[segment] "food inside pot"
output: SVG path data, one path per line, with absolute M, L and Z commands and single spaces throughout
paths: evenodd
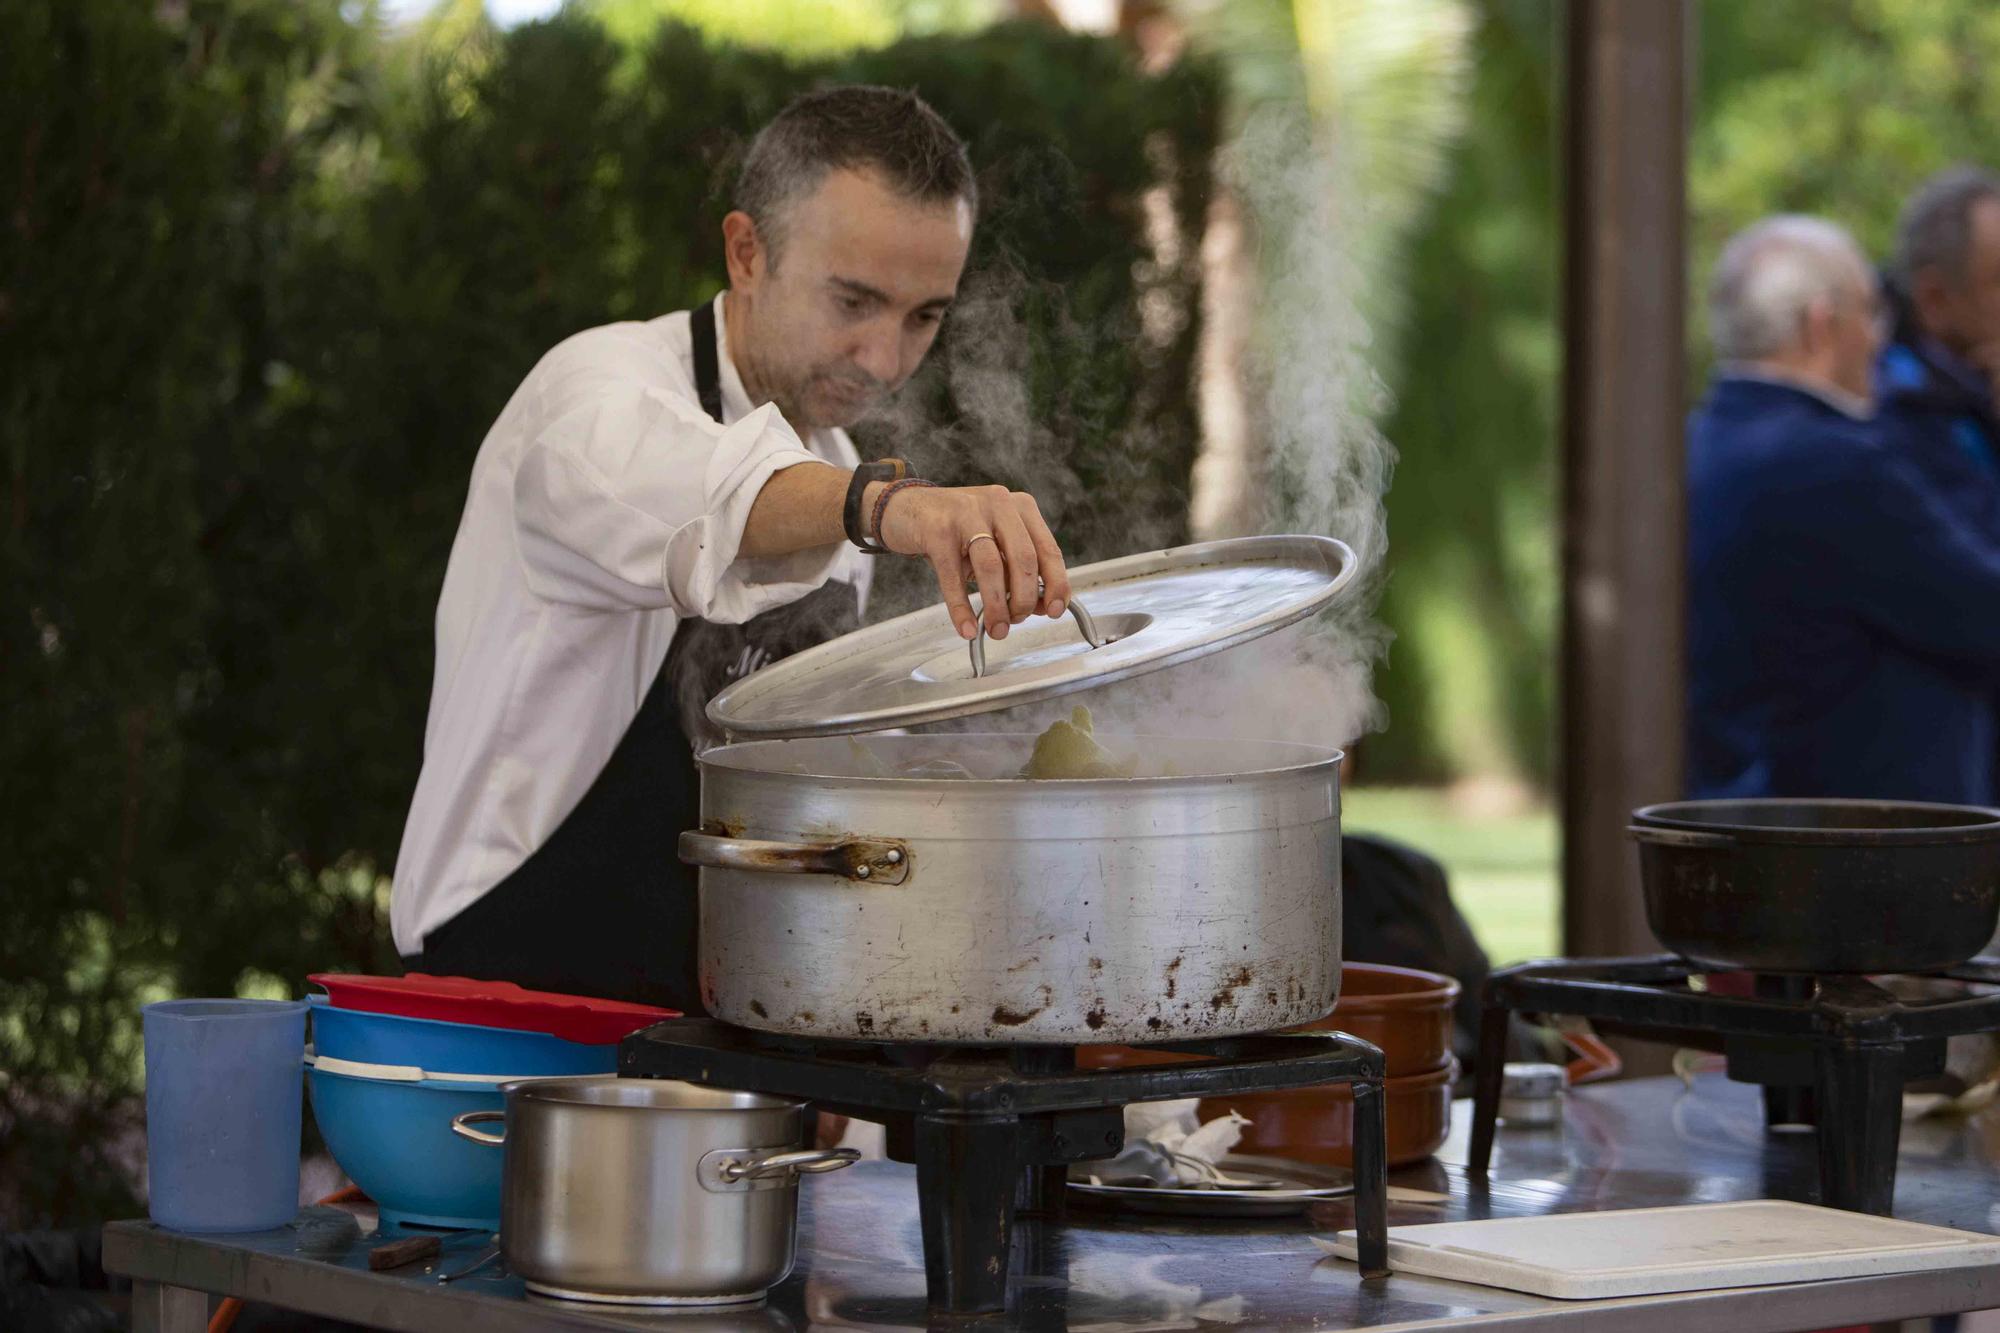
M 1086 706 L 1078 704 L 1067 718 L 1057 720 L 1035 738 L 1031 755 L 1015 776 L 1043 780 L 1100 778 L 1128 778 L 1140 776 L 1138 757 L 1116 755 L 1096 739 L 1092 715 Z M 864 741 L 848 736 L 847 742 L 859 776 L 960 779 L 980 777 L 958 759 L 940 755 L 906 756 L 893 763 Z M 1159 773 L 1146 776 L 1170 776 L 1175 771 L 1170 763 Z
M 1136 756 L 1119 758 L 1096 739 L 1092 716 L 1088 708 L 1079 703 L 1068 719 L 1059 719 L 1038 736 L 1022 776 L 1030 779 L 1128 778 L 1138 776 L 1139 763 Z
M 704 764 L 749 771 L 837 779 L 940 780 L 1019 783 L 1029 780 L 1037 749 L 1050 733 L 1036 734 L 968 733 L 886 734 L 746 742 L 710 749 L 702 754 Z M 1091 730 L 1087 737 L 1101 754 L 1084 751 L 1084 766 L 1065 770 L 1045 766 L 1032 774 L 1033 779 L 1119 780 L 1248 775 L 1338 761 L 1339 753 L 1330 748 L 1287 742 L 1130 735 L 1105 737 Z M 1074 713 L 1064 725 L 1078 727 Z

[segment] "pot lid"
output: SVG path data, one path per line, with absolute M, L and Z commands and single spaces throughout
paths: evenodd
M 739 737 L 801 737 L 863 732 L 951 719 L 1045 699 L 1162 669 L 1248 641 L 1308 617 L 1329 604 L 1353 579 L 1357 560 L 1345 543 L 1318 535 L 1250 537 L 1190 545 L 1087 565 L 1071 571 L 1071 613 L 1058 621 L 1038 616 L 1012 628 L 1006 640 L 965 642 L 958 635 L 942 603 L 867 627 L 772 664 L 729 685 L 708 704 L 707 717 L 726 732 Z

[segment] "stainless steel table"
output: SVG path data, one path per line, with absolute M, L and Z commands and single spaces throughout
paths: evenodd
M 1346 1204 L 1328 1205 L 1311 1218 L 1263 1223 L 1104 1219 L 1074 1212 L 1064 1225 L 1023 1224 L 1013 1314 L 976 1327 L 1069 1330 L 1173 1329 L 1221 1322 L 1246 1328 L 1547 1330 L 1685 1333 L 1693 1328 L 1775 1333 L 2000 1307 L 2000 1267 L 1597 1302 L 1556 1302 L 1495 1289 L 1407 1276 L 1363 1284 L 1352 1265 L 1322 1256 L 1309 1237 L 1352 1224 Z M 209 1293 L 227 1294 L 385 1328 L 424 1331 L 659 1328 L 679 1331 L 928 1328 L 912 1168 L 876 1161 L 805 1184 L 798 1269 L 762 1307 L 646 1315 L 529 1298 L 518 1279 L 498 1273 L 439 1286 L 424 1265 L 379 1275 L 365 1268 L 370 1239 L 347 1211 L 311 1208 L 282 1231 L 235 1237 L 189 1237 L 135 1221 L 106 1227 L 104 1267 L 134 1278 L 138 1329 L 196 1333 L 206 1326 Z M 1690 1093 L 1673 1079 L 1644 1079 L 1576 1091 L 1562 1131 L 1501 1131 L 1490 1183 L 1468 1179 L 1462 1169 L 1469 1103 L 1459 1103 L 1453 1138 L 1437 1161 L 1393 1175 L 1394 1184 L 1448 1196 L 1443 1203 L 1392 1203 L 1391 1224 L 1763 1197 L 1811 1199 L 1814 1164 L 1811 1136 L 1765 1136 L 1757 1090 L 1704 1075 Z M 1906 1124 L 1896 1211 L 1901 1218 L 2000 1233 L 2000 1105 L 1972 1119 Z M 443 1266 L 460 1267 L 480 1246 L 472 1236 L 448 1244 Z

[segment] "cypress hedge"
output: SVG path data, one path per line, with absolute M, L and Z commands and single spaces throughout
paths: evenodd
M 0 1228 L 129 1214 L 140 1003 L 174 994 L 297 993 L 311 970 L 393 970 L 385 892 L 418 764 L 432 662 L 431 618 L 475 449 L 512 388 L 543 351 L 578 328 L 684 308 L 719 289 L 728 175 L 745 139 L 794 93 L 827 82 L 877 81 L 918 88 L 970 140 L 986 203 L 962 307 L 895 415 L 860 432 L 864 449 L 903 450 L 936 478 L 1033 485 L 1081 560 L 1180 539 L 1196 436 L 1191 366 L 1199 327 L 1198 245 L 1219 118 L 1219 80 L 1196 61 L 1149 75 L 1116 43 L 1022 23 L 809 63 L 719 45 L 672 25 L 635 53 L 580 16 L 474 36 L 442 53 L 350 17 L 336 0 L 21 0 L 0 23 L 0 527 L 0 854 L 8 922 L 0 937 Z M 878 600 L 882 614 L 926 597 L 921 579 L 904 570 Z

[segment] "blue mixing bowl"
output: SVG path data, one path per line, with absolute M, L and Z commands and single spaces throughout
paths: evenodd
M 503 1153 L 460 1138 L 451 1131 L 451 1118 L 465 1111 L 503 1109 L 498 1082 L 414 1081 L 379 1080 L 308 1068 L 308 1086 L 314 1114 L 328 1148 L 342 1170 L 377 1203 L 383 1231 L 410 1226 L 498 1231 Z
M 617 1044 L 584 1045 L 545 1033 L 506 1029 L 333 1007 L 322 994 L 309 996 L 314 1048 L 319 1055 L 362 1063 L 414 1066 L 430 1072 L 504 1075 L 511 1077 L 608 1073 L 615 1072 Z

